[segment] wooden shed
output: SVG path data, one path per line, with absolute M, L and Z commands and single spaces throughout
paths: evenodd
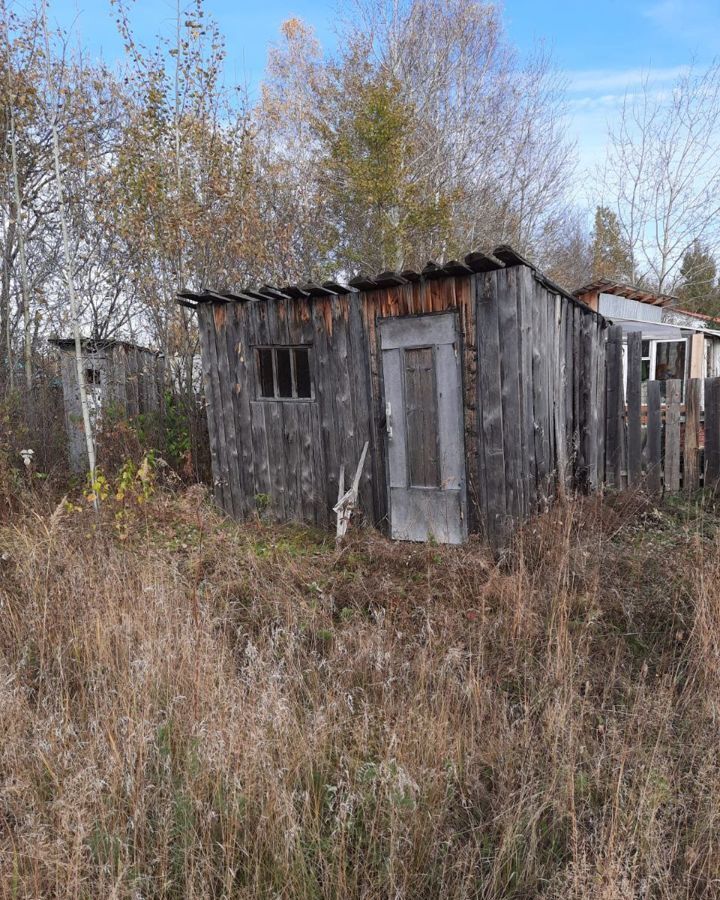
M 430 262 L 422 272 L 406 271 L 354 278 L 348 285 L 333 282 L 253 289 L 184 291 L 178 302 L 197 309 L 216 501 L 231 516 L 238 520 L 265 509 L 279 520 L 300 520 L 327 527 L 334 519 L 340 469 L 354 473 L 366 441 L 370 448 L 360 484 L 360 504 L 367 519 L 397 539 L 462 543 L 471 532 L 483 532 L 495 545 L 505 539 L 512 524 L 542 508 L 559 489 L 596 486 L 603 478 L 605 319 L 555 284 L 510 248 L 502 245 L 489 254 L 475 253 L 440 266 Z
M 82 339 L 83 375 L 88 396 L 93 431 L 101 423 L 103 414 L 111 413 L 119 418 L 132 418 L 138 415 L 158 411 L 161 405 L 163 378 L 163 358 L 156 352 L 122 340 L 98 340 Z M 71 469 L 76 472 L 83 471 L 87 465 L 87 454 L 78 382 L 74 338 L 50 338 L 50 343 L 59 349 L 69 458 Z

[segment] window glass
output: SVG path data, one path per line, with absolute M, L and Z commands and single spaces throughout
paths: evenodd
M 259 348 L 257 352 L 258 356 L 258 363 L 260 390 L 260 397 L 271 398 L 275 397 L 273 370 L 273 354 L 271 349 L 267 348 Z
M 301 346 L 299 347 L 260 347 L 256 349 L 258 388 L 258 397 L 268 399 L 312 399 L 312 382 L 310 366 L 310 348 Z
M 292 379 L 290 355 L 291 352 L 289 348 L 279 348 L 275 350 L 276 360 L 277 386 L 277 396 L 281 398 L 290 398 L 293 396 L 292 387 Z
M 311 382 L 309 362 L 309 352 L 307 348 L 297 348 L 294 350 L 295 356 L 296 397 L 301 398 L 310 398 L 312 394 L 311 391 Z
M 655 380 L 666 381 L 672 379 L 683 379 L 685 372 L 685 355 L 686 341 L 658 342 L 656 346 L 656 357 Z

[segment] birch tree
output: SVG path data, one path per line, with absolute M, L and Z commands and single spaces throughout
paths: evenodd
M 62 102 L 63 80 L 58 81 L 58 76 L 63 74 L 64 66 L 58 71 L 52 64 L 51 37 L 47 19 L 47 9 L 44 0 L 40 12 L 45 45 L 45 58 L 48 69 L 46 85 L 48 93 L 46 97 L 48 122 L 52 145 L 53 170 L 59 213 L 64 263 L 64 269 L 75 349 L 76 372 L 88 460 L 90 483 L 94 485 L 96 478 L 95 440 L 92 427 L 88 397 L 85 384 L 80 313 L 75 287 L 74 268 L 74 260 L 72 255 L 65 199 L 65 192 L 62 169 L 58 121 Z

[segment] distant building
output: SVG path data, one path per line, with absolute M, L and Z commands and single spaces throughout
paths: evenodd
M 130 418 L 160 409 L 163 379 L 163 360 L 161 354 L 122 340 L 100 340 L 82 339 L 83 355 L 82 370 L 90 408 L 91 419 L 96 427 L 101 423 L 103 414 L 111 413 L 119 418 Z M 74 338 L 51 338 L 49 342 L 59 349 L 70 468 L 77 473 L 87 466 L 87 455 L 76 363 Z
M 642 383 L 653 380 L 663 382 L 673 379 L 681 380 L 684 386 L 689 378 L 704 378 L 720 376 L 720 321 L 708 316 L 679 308 L 679 298 L 672 295 L 657 293 L 608 279 L 599 279 L 576 290 L 574 295 L 613 323 L 621 325 L 625 336 L 632 332 L 640 332 L 642 336 Z

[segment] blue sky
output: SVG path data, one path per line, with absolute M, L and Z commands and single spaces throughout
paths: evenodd
M 505 0 L 503 17 L 510 39 L 522 53 L 528 53 L 539 39 L 551 46 L 556 65 L 568 79 L 569 133 L 577 140 L 581 166 L 589 170 L 603 159 L 607 121 L 614 119 L 625 92 L 635 89 L 646 72 L 661 91 L 692 61 L 701 67 L 720 54 L 720 0 L 552 0 Z M 322 43 L 332 45 L 338 5 L 335 0 L 206 0 L 206 10 L 215 18 L 226 37 L 228 49 L 227 78 L 256 87 L 262 75 L 268 45 L 276 39 L 281 22 L 296 15 L 313 25 Z M 75 37 L 93 57 L 102 55 L 109 64 L 120 58 L 122 51 L 109 0 L 50 0 L 50 19 L 75 32 Z M 173 26 L 174 0 L 136 0 L 132 16 L 139 36 L 147 40 Z

